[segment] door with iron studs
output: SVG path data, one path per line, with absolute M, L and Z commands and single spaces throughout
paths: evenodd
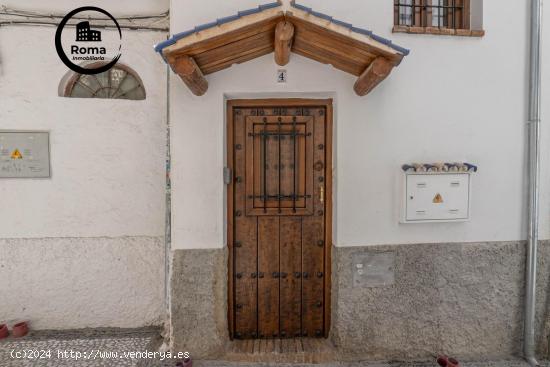
M 232 107 L 229 111 L 231 121 L 228 142 L 230 165 L 233 173 L 229 191 L 230 229 L 230 263 L 229 326 L 232 339 L 323 337 L 328 335 L 329 311 L 325 302 L 329 301 L 330 265 L 326 226 L 327 214 L 327 172 L 331 155 L 327 151 L 327 114 L 331 114 L 326 105 L 314 106 Z

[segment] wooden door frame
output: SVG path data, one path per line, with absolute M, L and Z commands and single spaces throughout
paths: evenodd
M 233 134 L 234 126 L 233 117 L 235 108 L 272 107 L 324 107 L 326 111 L 325 131 L 326 149 L 325 180 L 325 227 L 324 302 L 324 338 L 328 337 L 331 324 L 331 308 L 332 258 L 332 236 L 333 224 L 332 220 L 333 192 L 332 182 L 333 158 L 333 98 L 325 99 L 284 98 L 274 98 L 272 99 L 233 99 L 225 101 L 227 109 L 226 134 L 227 151 L 226 166 L 234 173 L 234 163 Z M 234 199 L 234 183 L 232 177 L 231 181 L 227 186 L 227 231 L 228 263 L 228 279 L 227 308 L 228 326 L 230 339 L 233 340 L 234 318 L 233 319 L 234 296 L 233 271 L 234 262 L 233 249 L 234 223 L 233 219 Z

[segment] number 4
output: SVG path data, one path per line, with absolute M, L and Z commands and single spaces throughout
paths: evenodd
M 280 83 L 286 83 L 287 79 L 287 71 L 283 69 L 277 71 L 277 82 Z

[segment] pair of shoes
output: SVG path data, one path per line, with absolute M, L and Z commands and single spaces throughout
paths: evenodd
M 449 357 L 445 355 L 439 355 L 436 360 L 440 367 L 459 367 L 459 363 L 456 359 Z
M 12 332 L 12 336 L 17 337 L 22 337 L 24 336 L 29 332 L 27 322 L 22 322 L 16 323 L 13 327 Z M 9 336 L 9 333 L 7 324 L 0 324 L 0 340 Z

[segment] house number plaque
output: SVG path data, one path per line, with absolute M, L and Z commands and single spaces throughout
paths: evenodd
M 0 178 L 50 178 L 50 162 L 49 133 L 38 131 L 0 131 Z

